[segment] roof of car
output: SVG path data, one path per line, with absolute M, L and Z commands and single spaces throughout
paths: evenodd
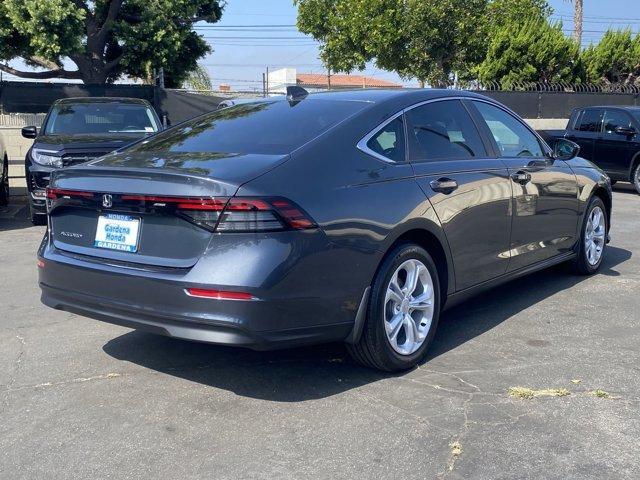
M 148 101 L 143 99 L 127 97 L 72 97 L 60 99 L 55 102 L 57 104 L 72 103 L 76 104 L 81 103 L 125 103 L 143 105 L 149 105 Z
M 406 97 L 410 98 L 415 101 L 424 101 L 432 99 L 447 97 L 457 97 L 484 98 L 474 92 L 450 89 L 433 89 L 429 88 L 419 89 L 408 89 L 365 89 L 343 90 L 315 93 L 310 94 L 308 98 L 337 100 L 348 101 L 358 101 L 376 103 L 388 100 L 393 98 Z

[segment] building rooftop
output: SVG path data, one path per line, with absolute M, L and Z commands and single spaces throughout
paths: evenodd
M 403 88 L 404 85 L 389 81 L 361 75 L 331 74 L 330 77 L 331 88 Z M 297 84 L 302 87 L 319 88 L 327 88 L 329 84 L 329 79 L 327 74 L 320 74 L 298 73 L 296 77 Z

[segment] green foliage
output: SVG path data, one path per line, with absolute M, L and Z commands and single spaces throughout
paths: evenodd
M 494 32 L 502 28 L 507 27 L 520 26 L 529 21 L 542 21 L 548 18 L 554 12 L 546 0 L 493 0 L 488 4 L 487 15 L 487 21 L 489 25 L 490 32 Z
M 588 47 L 582 54 L 582 60 L 585 66 L 587 81 L 594 83 L 637 83 L 640 75 L 640 37 L 632 36 L 632 32 L 628 29 L 620 31 L 607 31 L 599 43 Z
M 181 87 L 193 90 L 204 91 L 208 91 L 213 90 L 213 86 L 210 77 L 206 68 L 202 65 L 198 64 L 194 70 L 190 72 Z
M 544 18 L 525 22 L 520 26 L 507 25 L 496 30 L 490 39 L 486 57 L 477 70 L 479 79 L 484 82 L 497 81 L 505 88 L 509 88 L 516 82 L 542 82 L 546 83 L 559 82 L 580 82 L 582 75 L 582 65 L 580 61 L 580 51 L 577 43 L 563 35 L 561 24 L 550 25 Z
M 3 70 L 20 76 L 34 78 L 79 78 L 89 83 L 111 82 L 124 75 L 148 79 L 154 70 L 164 66 L 168 85 L 179 85 L 197 65 L 197 60 L 211 50 L 207 43 L 193 31 L 192 26 L 197 21 L 217 22 L 220 18 L 225 3 L 221 0 L 4 0 L 0 5 L 0 61 L 22 58 L 31 65 L 50 69 L 39 73 L 19 72 L 5 66 L 0 66 Z M 77 65 L 78 71 L 66 71 L 61 67 L 63 58 L 69 58 Z
M 367 62 L 374 61 L 379 68 L 394 71 L 404 78 L 413 78 L 439 86 L 448 85 L 454 72 L 466 72 L 481 59 L 483 51 L 483 33 L 487 0 L 294 0 L 298 8 L 298 28 L 321 42 L 321 58 L 330 70 L 349 72 L 356 69 L 362 70 Z

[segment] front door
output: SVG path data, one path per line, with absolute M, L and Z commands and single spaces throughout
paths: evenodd
M 478 113 L 485 123 L 509 171 L 511 188 L 513 192 L 509 271 L 514 271 L 572 250 L 576 241 L 579 210 L 577 181 L 573 172 L 567 164 L 560 160 L 552 160 L 536 135 L 520 120 L 507 111 L 492 104 L 480 101 L 472 101 Z
M 410 158 L 419 185 L 429 198 L 442 225 L 453 257 L 456 285 L 456 290 L 460 291 L 504 274 L 508 265 L 510 218 L 511 186 L 506 165 L 494 153 L 487 141 L 482 139 L 465 105 L 459 99 L 434 101 L 409 109 L 406 115 Z

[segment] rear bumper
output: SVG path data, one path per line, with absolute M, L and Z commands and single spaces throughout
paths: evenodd
M 49 307 L 106 322 L 152 333 L 176 338 L 213 344 L 246 347 L 257 350 L 267 350 L 343 340 L 351 331 L 353 324 L 344 324 L 320 325 L 269 331 L 253 331 L 228 321 L 204 321 L 200 318 L 194 318 L 182 315 L 164 315 L 160 312 L 149 312 L 133 309 L 129 306 L 107 303 L 102 299 L 89 297 L 76 292 L 71 294 L 54 289 L 41 283 L 42 294 L 41 301 Z
M 135 267 L 103 263 L 95 259 L 64 253 L 44 241 L 38 256 L 44 263 L 44 267 L 39 269 L 39 284 L 42 291 L 41 302 L 50 307 L 111 323 L 173 337 L 208 343 L 239 346 L 263 350 L 343 340 L 351 333 L 361 292 L 349 297 L 339 295 L 342 291 L 329 284 L 315 270 L 316 282 L 309 268 L 317 268 L 316 258 L 308 266 L 305 258 L 298 259 L 297 267 L 288 271 L 282 269 L 282 258 L 270 249 L 269 256 L 257 256 L 256 251 L 262 247 L 259 241 L 250 246 L 255 262 L 251 267 L 256 284 L 238 282 L 207 284 L 201 282 L 204 272 L 196 266 L 191 269 L 168 269 L 151 271 Z M 257 300 L 222 300 L 192 297 L 186 294 L 185 288 L 205 288 L 250 292 Z M 238 280 L 248 275 L 246 271 L 238 270 L 235 276 Z M 284 242 L 287 251 L 301 251 Z M 224 276 L 229 277 L 235 269 L 231 265 Z M 262 272 L 263 280 L 255 277 L 258 271 Z M 293 290 L 291 285 L 297 285 L 300 290 Z M 217 273 L 211 272 L 208 277 L 213 278 Z M 323 250 L 315 255 L 325 255 Z

